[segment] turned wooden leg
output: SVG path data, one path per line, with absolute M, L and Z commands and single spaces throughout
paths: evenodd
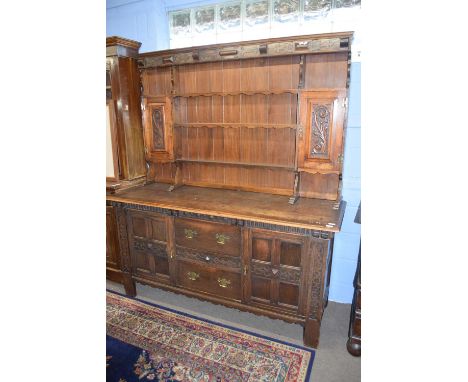
M 316 320 L 310 319 L 308 319 L 305 324 L 304 331 L 304 338 L 303 336 L 304 345 L 307 346 L 314 348 L 317 348 L 319 343 L 320 329 L 320 322 Z
M 122 276 L 122 279 L 126 295 L 130 297 L 135 297 L 136 295 L 136 285 L 130 274 L 125 274 L 125 272 Z

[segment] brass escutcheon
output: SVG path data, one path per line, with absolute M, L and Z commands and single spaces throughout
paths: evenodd
M 195 272 L 191 271 L 189 271 L 188 273 L 187 271 L 187 276 L 190 280 L 194 281 L 198 279 L 199 278 L 199 274 Z
M 230 239 L 230 237 L 226 235 L 217 233 L 216 236 L 216 242 L 219 244 L 223 245 L 227 242 L 226 241 Z
M 220 287 L 224 288 L 228 287 L 231 283 L 231 281 L 224 278 L 218 278 L 218 280 L 217 280 Z

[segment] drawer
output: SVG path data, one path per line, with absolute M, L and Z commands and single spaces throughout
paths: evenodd
M 176 245 L 196 249 L 218 252 L 234 256 L 240 256 L 241 248 L 241 233 L 239 227 L 221 223 L 215 223 L 189 219 L 175 219 L 175 239 Z
M 230 299 L 241 300 L 241 277 L 240 273 L 221 270 L 211 267 L 179 260 L 177 268 L 177 284 L 188 289 L 197 290 Z

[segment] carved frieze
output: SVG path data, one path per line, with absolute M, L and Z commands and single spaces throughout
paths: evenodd
M 131 203 L 127 203 L 114 201 L 111 201 L 106 204 L 116 207 L 124 205 L 124 209 L 153 212 L 171 216 L 197 219 L 228 224 L 238 226 L 244 226 L 250 228 L 255 228 L 290 233 L 315 237 L 313 238 L 329 239 L 333 236 L 332 232 L 295 227 L 285 226 L 267 223 L 217 216 L 174 210 L 159 207 L 149 206 Z M 317 225 L 323 225 L 326 229 L 326 224 L 317 222 Z
M 251 261 L 251 273 L 254 275 L 263 277 L 268 278 L 277 278 L 282 281 L 295 284 L 299 284 L 300 280 L 301 272 L 300 268 L 295 269 L 290 267 L 280 266 L 279 268 L 272 265 L 268 263 L 263 263 L 256 261 Z
M 284 281 L 295 284 L 299 284 L 301 275 L 301 270 L 298 268 L 295 269 L 293 268 L 281 266 L 280 269 L 279 277 L 281 281 Z
M 203 252 L 196 250 L 178 246 L 176 246 L 176 254 L 177 258 L 181 259 L 185 259 L 192 260 L 199 262 L 216 266 L 222 266 L 239 269 L 241 266 L 241 260 L 239 257 L 215 255 L 210 253 Z
M 133 247 L 134 249 L 147 252 L 163 258 L 167 258 L 167 249 L 165 244 L 160 243 L 156 243 L 152 241 L 143 240 L 140 238 L 134 238 L 133 241 Z
M 264 57 L 272 56 L 293 55 L 312 53 L 345 51 L 349 50 L 349 46 L 342 46 L 340 37 L 333 38 L 328 38 L 297 40 L 269 42 L 257 44 L 241 45 L 227 45 L 224 47 L 197 48 L 192 51 L 179 52 L 169 56 L 158 55 L 145 57 L 142 59 L 144 68 L 172 65 L 173 64 L 177 65 L 201 62 L 207 62 Z
M 123 207 L 116 207 L 116 214 L 119 236 L 119 240 L 121 259 L 121 268 L 123 272 L 130 272 L 131 266 L 131 261 L 130 257 L 128 240 L 127 233 L 127 227 L 125 213 Z
M 271 278 L 273 276 L 271 264 L 261 263 L 256 261 L 252 261 L 251 264 L 251 274 L 267 278 Z

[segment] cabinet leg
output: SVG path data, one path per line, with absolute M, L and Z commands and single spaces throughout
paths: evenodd
M 126 295 L 131 297 L 135 297 L 136 295 L 136 285 L 130 274 L 123 274 L 123 283 Z
M 361 345 L 360 341 L 350 337 L 347 342 L 347 349 L 350 354 L 357 357 L 361 356 Z
M 308 319 L 305 324 L 304 331 L 304 338 L 303 336 L 304 345 L 307 346 L 314 348 L 317 348 L 319 343 L 320 329 L 320 322 L 317 320 L 312 319 Z

